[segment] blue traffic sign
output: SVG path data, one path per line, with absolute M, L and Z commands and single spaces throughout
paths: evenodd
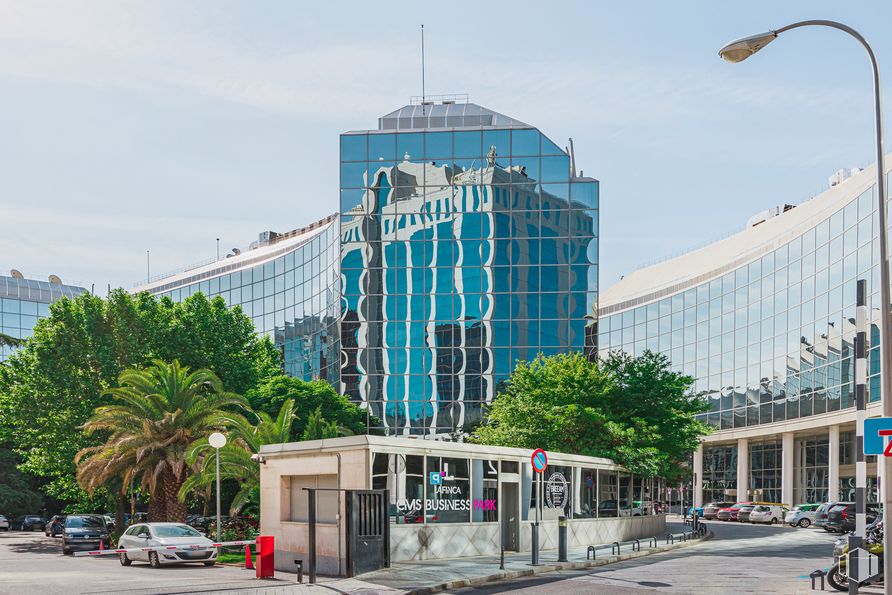
M 543 473 L 547 467 L 547 456 L 544 450 L 540 448 L 535 450 L 532 454 L 531 459 L 532 466 L 534 470 L 538 473 Z
M 892 452 L 888 452 L 892 446 L 890 439 L 892 436 L 892 418 L 874 418 L 866 419 L 864 423 L 864 455 L 879 455 L 892 456 Z

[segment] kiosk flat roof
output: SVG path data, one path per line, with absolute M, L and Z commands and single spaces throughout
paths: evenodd
M 410 454 L 421 454 L 433 456 L 469 457 L 482 458 L 488 457 L 518 459 L 529 464 L 533 449 L 483 445 L 469 443 L 382 436 L 361 435 L 329 439 L 262 445 L 259 452 L 266 458 L 361 449 L 373 449 L 379 452 L 406 452 Z M 606 458 L 547 451 L 550 464 L 590 466 L 605 469 L 625 470 L 623 467 Z

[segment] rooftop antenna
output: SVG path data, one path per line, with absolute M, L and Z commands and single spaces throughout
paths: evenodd
M 426 115 L 425 88 L 425 64 L 424 41 L 424 26 L 425 25 L 421 24 L 421 41 L 422 83 L 422 101 L 423 115 Z

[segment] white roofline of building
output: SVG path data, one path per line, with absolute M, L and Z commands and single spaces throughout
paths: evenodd
M 194 276 L 198 276 L 209 273 L 203 280 L 209 279 L 249 267 L 261 265 L 310 241 L 337 221 L 337 217 L 331 215 L 328 221 L 317 226 L 310 226 L 300 233 L 291 237 L 285 237 L 267 245 L 243 251 L 239 255 L 217 260 L 169 275 L 151 282 L 135 286 L 130 293 L 152 292 L 159 287 L 186 280 Z
M 374 447 L 375 451 L 390 451 L 394 452 L 417 451 L 421 454 L 432 456 L 466 457 L 471 456 L 493 456 L 505 458 L 515 458 L 528 462 L 534 449 L 482 445 L 478 444 L 388 436 L 359 435 L 353 436 L 319 440 L 262 445 L 259 453 L 268 458 L 324 452 L 336 452 Z M 606 458 L 547 452 L 549 465 L 555 464 L 596 465 L 600 468 L 613 469 L 623 471 L 623 467 Z
M 827 218 L 874 185 L 876 180 L 876 165 L 872 164 L 857 174 L 786 212 L 753 227 L 749 227 L 727 238 L 669 260 L 631 272 L 619 281 L 601 292 L 599 296 L 599 315 L 604 315 L 649 303 L 693 286 L 699 285 L 749 263 L 796 238 Z

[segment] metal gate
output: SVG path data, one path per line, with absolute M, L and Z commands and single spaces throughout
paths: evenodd
M 347 577 L 351 577 L 390 566 L 390 541 L 388 508 L 389 490 L 347 490 L 347 497 L 345 502 L 347 523 L 346 532 L 347 549 L 346 562 Z

